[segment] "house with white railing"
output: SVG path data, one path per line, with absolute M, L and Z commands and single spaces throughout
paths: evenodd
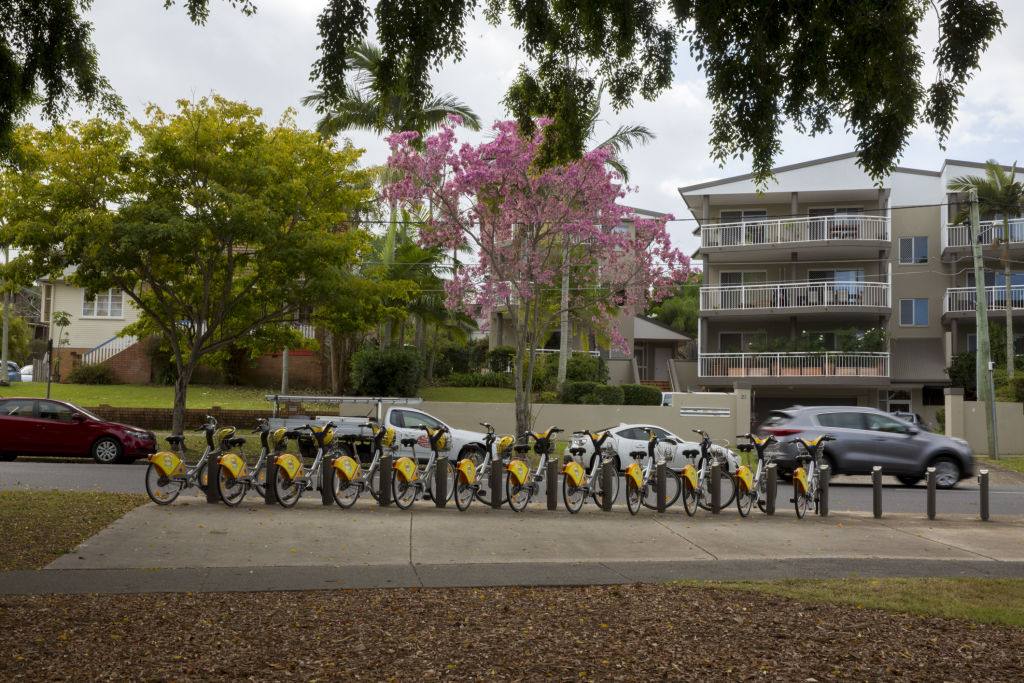
M 965 198 L 946 191 L 953 177 L 984 174 L 984 164 L 947 160 L 939 171 L 899 168 L 878 183 L 857 167 L 855 154 L 850 153 L 773 169 L 773 179 L 759 188 L 749 174 L 678 189 L 696 222 L 697 252 L 703 267 L 697 361 L 678 367 L 688 389 L 726 390 L 742 384 L 753 391 L 755 416 L 791 404 L 849 404 L 918 412 L 931 420 L 950 381 L 944 372 L 953 354 L 974 349 L 974 319 L 977 296 L 971 264 L 969 227 L 955 221 Z M 992 321 L 1002 320 L 1008 307 L 1023 314 L 1019 327 L 1024 344 L 1024 268 L 1014 268 L 1008 295 L 1001 267 L 988 260 L 984 293 Z M 986 259 L 995 259 L 1004 230 L 1002 216 L 982 216 L 980 236 Z M 1024 264 L 1024 218 L 1009 217 L 1008 244 L 1012 256 Z

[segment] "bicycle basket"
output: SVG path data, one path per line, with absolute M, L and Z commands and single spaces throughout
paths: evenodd
M 395 443 L 396 437 L 395 431 L 392 427 L 388 427 L 383 438 L 381 443 L 385 447 L 391 447 Z
M 438 451 L 444 451 L 449 450 L 451 445 L 449 441 L 447 433 L 442 433 L 438 439 L 436 447 Z
M 507 435 L 501 437 L 497 442 L 496 451 L 499 455 L 503 456 L 511 452 L 515 443 L 514 437 Z

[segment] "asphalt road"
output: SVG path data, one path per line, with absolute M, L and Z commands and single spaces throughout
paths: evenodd
M 0 462 L 0 490 L 33 489 L 96 490 L 145 494 L 144 481 L 145 461 L 124 465 L 100 465 L 87 460 L 48 461 L 21 458 L 13 462 Z M 867 477 L 839 477 L 831 483 L 830 507 L 833 512 L 872 510 L 872 490 Z M 926 490 L 923 483 L 911 488 L 902 486 L 893 478 L 886 478 L 883 496 L 883 512 L 926 513 Z M 937 496 L 937 514 L 978 514 L 980 498 L 976 479 L 966 479 L 953 490 L 938 491 Z M 1024 487 L 992 485 L 990 489 L 990 511 L 992 515 L 1024 515 Z M 777 502 L 778 509 L 788 508 L 791 489 L 788 484 L 780 484 Z M 624 505 L 621 492 L 617 504 Z

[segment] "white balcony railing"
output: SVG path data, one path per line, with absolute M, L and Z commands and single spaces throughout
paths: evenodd
M 858 240 L 890 241 L 889 218 L 872 216 L 826 216 L 770 219 L 721 224 L 709 224 L 702 227 L 701 232 L 702 247 L 733 247 L 813 241 L 840 242 Z
M 947 288 L 944 299 L 943 308 L 943 313 L 972 313 L 976 311 L 977 305 L 977 292 L 975 287 Z M 1005 311 L 1007 300 L 1005 286 L 991 286 L 985 288 L 987 311 Z M 1010 303 L 1013 310 L 1024 310 L 1024 285 L 1011 285 Z
M 81 361 L 82 365 L 88 365 L 100 363 L 105 361 L 135 344 L 139 340 L 134 336 L 125 336 L 123 337 L 113 337 L 82 354 Z
M 699 358 L 699 377 L 791 377 L 802 376 L 833 377 L 842 376 L 889 377 L 889 353 L 851 353 L 839 352 L 799 353 L 702 353 Z
M 756 309 L 831 307 L 870 307 L 891 308 L 889 283 L 867 282 L 812 282 L 804 281 L 765 284 L 726 286 L 705 286 L 701 288 L 701 311 Z
M 971 246 L 970 237 L 970 226 L 963 224 L 947 226 L 945 247 L 967 247 Z M 979 240 L 982 245 L 989 245 L 997 238 L 1003 238 L 1003 220 L 984 221 L 979 223 Z M 1010 244 L 1024 244 L 1024 218 L 1013 218 L 1008 221 Z

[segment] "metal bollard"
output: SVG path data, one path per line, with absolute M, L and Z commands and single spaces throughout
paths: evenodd
M 715 462 L 711 465 L 710 474 L 711 500 L 711 512 L 714 516 L 720 514 L 721 506 L 721 472 L 719 463 Z
M 503 489 L 503 475 L 504 465 L 501 458 L 494 458 L 491 462 L 488 485 L 491 493 L 491 507 L 496 510 L 501 508 Z
M 612 489 L 614 462 L 610 459 L 604 459 L 601 464 L 602 509 L 605 511 L 611 511 L 613 503 L 611 493 Z
M 767 496 L 765 511 L 766 515 L 774 515 L 776 506 L 777 489 L 778 477 L 776 463 L 770 463 L 767 468 L 766 496 Z
M 882 517 L 882 467 L 877 465 L 872 467 L 873 501 L 873 514 L 876 519 Z
M 392 498 L 392 490 L 393 460 L 392 455 L 389 453 L 382 455 L 379 461 L 379 475 L 378 479 L 380 488 L 379 493 L 378 504 L 385 507 L 390 505 Z
M 321 462 L 320 485 L 319 484 L 322 505 L 327 506 L 334 504 L 333 496 L 334 480 L 336 473 L 333 465 L 334 461 L 334 457 L 325 456 Z
M 657 512 L 664 513 L 666 508 L 666 464 L 664 460 L 660 460 L 657 464 L 655 478 L 655 488 L 657 499 Z
M 265 473 L 264 477 L 265 483 L 265 505 L 274 505 L 278 504 L 277 489 L 276 482 L 277 484 L 278 469 L 275 463 L 276 455 L 269 454 L 265 466 Z
M 547 461 L 545 474 L 546 484 L 546 496 L 547 510 L 552 511 L 556 510 L 558 506 L 558 465 L 557 458 L 552 458 Z
M 829 487 L 831 471 L 828 464 L 822 464 L 819 471 L 819 489 L 818 514 L 823 517 L 829 516 Z
M 447 502 L 448 494 L 447 478 L 448 468 L 448 460 L 446 456 L 439 455 L 436 460 L 435 467 L 435 485 L 432 493 L 436 507 L 440 508 L 444 508 Z
M 930 520 L 935 519 L 936 513 L 936 471 L 934 467 L 928 467 L 926 470 L 927 496 L 927 515 Z
M 980 516 L 983 521 L 989 520 L 989 471 L 986 469 L 981 469 L 978 478 L 979 483 L 980 499 Z
M 207 473 L 206 503 L 220 503 L 222 499 L 220 489 L 221 469 L 218 462 L 218 456 L 212 454 L 208 460 Z

